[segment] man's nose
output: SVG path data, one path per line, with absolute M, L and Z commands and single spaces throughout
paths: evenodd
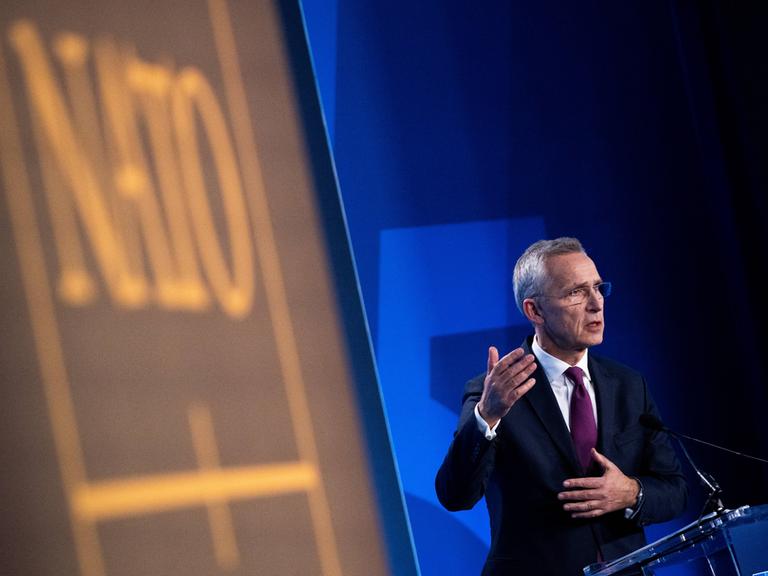
M 598 311 L 602 310 L 604 303 L 604 297 L 602 294 L 597 288 L 591 287 L 589 293 L 587 300 L 588 309 L 595 311 Z

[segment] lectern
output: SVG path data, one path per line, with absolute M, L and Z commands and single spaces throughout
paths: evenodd
M 590 565 L 584 569 L 585 576 L 634 575 L 655 575 L 662 576 L 673 573 L 673 566 L 685 565 L 685 575 L 738 576 L 768 576 L 768 504 L 754 507 L 747 506 L 710 515 L 623 557 L 609 562 Z

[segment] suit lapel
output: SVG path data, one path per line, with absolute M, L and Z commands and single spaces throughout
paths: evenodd
M 605 371 L 599 360 L 590 355 L 588 361 L 590 373 L 594 384 L 597 401 L 598 427 L 598 450 L 612 460 L 612 447 L 611 440 L 616 431 L 615 417 L 617 412 L 616 407 L 616 386 L 613 377 Z
M 578 475 L 580 468 L 569 431 L 565 423 L 553 391 L 544 371 L 537 361 L 537 368 L 532 377 L 536 379 L 536 385 L 523 396 L 536 414 L 560 453 Z M 526 353 L 532 353 L 529 342 L 525 341 L 523 347 Z

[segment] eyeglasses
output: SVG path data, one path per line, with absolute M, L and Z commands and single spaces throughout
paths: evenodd
M 559 296 L 538 294 L 532 297 L 539 297 L 561 299 L 569 306 L 581 304 L 588 300 L 594 290 L 597 296 L 601 299 L 608 297 L 612 292 L 612 282 L 602 282 L 592 286 L 587 285 L 574 288 Z

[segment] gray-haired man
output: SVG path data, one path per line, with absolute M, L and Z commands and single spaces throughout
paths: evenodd
M 482 574 L 577 576 L 586 564 L 621 556 L 645 544 L 642 525 L 671 519 L 685 508 L 687 488 L 678 462 L 665 434 L 646 430 L 638 423 L 641 414 L 659 415 L 642 376 L 632 369 L 587 351 L 603 341 L 605 297 L 610 294 L 611 284 L 603 280 L 578 240 L 569 237 L 536 242 L 519 258 L 514 271 L 514 290 L 518 306 L 535 331 L 520 347 L 500 358 L 495 347 L 489 347 L 487 371 L 467 384 L 459 427 L 435 481 L 438 497 L 448 510 L 469 509 L 485 494 L 491 522 L 491 548 Z

